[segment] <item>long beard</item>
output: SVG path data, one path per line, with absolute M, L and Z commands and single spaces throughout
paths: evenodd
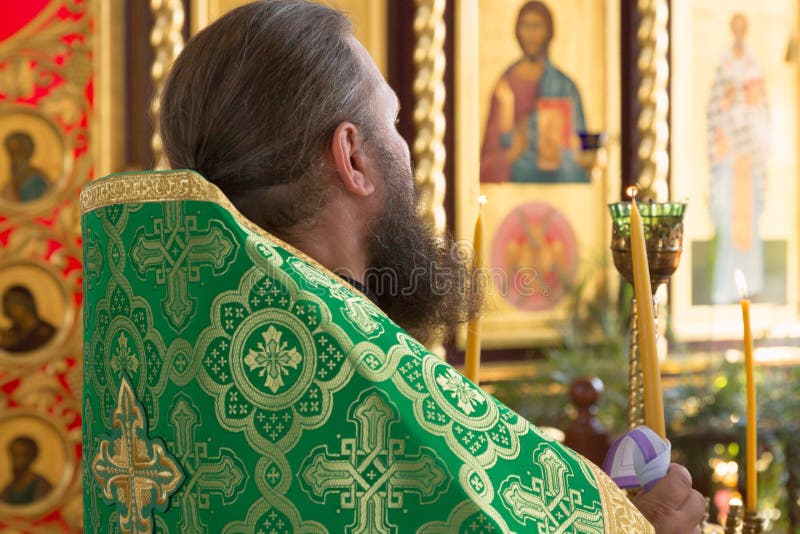
M 475 314 L 480 304 L 480 296 L 472 282 L 472 273 L 467 262 L 469 258 L 459 253 L 451 236 L 436 237 L 432 227 L 426 224 L 417 216 L 412 170 L 401 160 L 378 143 L 373 146 L 387 186 L 383 214 L 374 222 L 369 246 L 370 266 L 365 277 L 366 286 L 377 296 L 379 305 L 388 316 L 421 342 L 428 343 L 452 332 L 455 325 L 467 320 Z

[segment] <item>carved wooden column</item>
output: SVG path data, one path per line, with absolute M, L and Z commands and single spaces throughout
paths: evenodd
M 154 58 L 151 68 L 151 76 L 153 84 L 153 98 L 151 102 L 150 111 L 153 124 L 153 134 L 151 140 L 151 145 L 153 153 L 154 168 L 163 169 L 168 167 L 163 151 L 159 125 L 160 99 L 163 85 L 170 67 L 184 46 L 183 28 L 186 15 L 182 0 L 151 0 L 151 10 L 153 17 L 153 24 L 149 39 L 154 52 Z
M 668 194 L 669 154 L 668 150 L 669 140 L 669 0 L 622 0 L 621 18 L 622 102 L 622 168 L 621 197 L 625 197 L 624 193 L 628 186 L 637 184 L 640 188 L 640 196 L 651 197 L 659 201 L 666 201 Z
M 417 133 L 413 145 L 413 153 L 417 168 L 417 185 L 420 197 L 419 216 L 434 226 L 437 233 L 443 233 L 446 226 L 446 217 L 444 203 L 446 184 L 444 170 L 446 156 L 444 142 L 446 122 L 444 110 L 446 92 L 444 79 L 446 60 L 444 44 L 446 31 L 444 15 L 446 0 L 417 0 L 414 27 L 416 42 L 414 50 L 414 62 L 416 69 L 414 84 L 415 105 L 413 118 Z

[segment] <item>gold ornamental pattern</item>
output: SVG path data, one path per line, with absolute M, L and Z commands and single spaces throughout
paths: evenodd
M 18 18 L 6 17 L 3 25 L 6 36 L 0 42 L 0 175 L 0 298 L 14 300 L 24 312 L 11 317 L 5 312 L 0 333 L 0 433 L 3 439 L 3 454 L 9 454 L 7 445 L 14 445 L 13 457 L 33 458 L 24 476 L 35 483 L 26 491 L 0 500 L 0 532 L 81 532 L 83 520 L 80 467 L 82 368 L 81 343 L 81 245 L 77 197 L 79 188 L 91 178 L 93 105 L 93 40 L 92 1 L 52 0 L 48 2 L 13 2 Z
M 154 127 L 154 131 L 151 140 L 151 146 L 156 169 L 164 169 L 169 166 L 164 155 L 159 125 L 160 99 L 164 83 L 170 67 L 183 48 L 184 42 L 182 31 L 186 16 L 183 0 L 151 0 L 150 4 L 154 22 L 150 34 L 150 40 L 154 54 L 154 59 L 151 69 L 151 77 L 153 84 L 154 96 L 151 102 L 150 112 Z
M 667 88 L 669 80 L 669 64 L 667 56 L 669 45 L 669 37 L 667 26 L 669 15 L 669 8 L 666 0 L 639 0 L 638 5 L 641 19 L 637 34 L 641 48 L 637 61 L 637 66 L 641 79 L 637 97 L 640 105 L 640 110 L 637 120 L 637 127 L 642 137 L 637 151 L 641 166 L 641 173 L 638 180 L 642 198 L 653 198 L 657 201 L 666 201 L 662 196 L 667 192 L 666 183 L 669 167 L 669 154 L 667 149 L 669 140 L 669 126 L 668 122 L 669 98 Z
M 416 182 L 420 198 L 418 210 L 418 215 L 433 226 L 438 233 L 443 233 L 446 227 L 446 215 L 444 207 L 444 201 L 446 186 L 444 167 L 446 158 L 444 139 L 446 123 L 444 112 L 446 92 L 444 78 L 446 59 L 444 48 L 446 29 L 444 18 L 445 0 L 417 0 L 414 22 L 414 30 L 416 42 L 413 54 L 416 73 L 413 88 L 416 101 L 413 116 L 417 134 L 413 144 L 413 152 L 416 165 Z

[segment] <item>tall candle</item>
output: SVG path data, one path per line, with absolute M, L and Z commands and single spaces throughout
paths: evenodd
M 481 355 L 481 333 L 482 319 L 479 312 L 470 320 L 467 327 L 467 340 L 465 358 L 465 376 L 475 384 L 479 384 L 480 353 Z M 483 265 L 483 225 L 482 216 L 483 206 L 486 202 L 486 196 L 479 196 L 479 209 L 474 231 L 473 243 L 474 255 L 474 268 L 473 281 L 477 282 L 480 278 L 478 271 Z
M 631 196 L 630 236 L 634 285 L 637 308 L 639 343 L 643 380 L 645 414 L 645 423 L 663 439 L 666 439 L 665 424 L 660 371 L 656 346 L 656 330 L 653 300 L 643 224 L 635 200 L 636 190 L 632 187 Z
M 752 333 L 750 323 L 750 302 L 747 296 L 746 280 L 742 272 L 738 268 L 735 272 L 736 281 L 741 297 L 740 303 L 742 311 L 743 322 L 746 381 L 747 416 L 746 437 L 746 511 L 757 512 L 757 473 L 756 468 L 757 434 L 756 405 L 754 365 Z

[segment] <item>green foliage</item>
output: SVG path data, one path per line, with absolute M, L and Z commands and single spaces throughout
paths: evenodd
M 620 295 L 611 295 L 605 286 L 590 292 L 588 284 L 592 277 L 588 274 L 571 292 L 568 298 L 571 319 L 563 331 L 562 344 L 544 349 L 545 358 L 531 363 L 537 370 L 536 377 L 503 382 L 495 385 L 494 395 L 525 417 L 538 425 L 565 428 L 573 410 L 568 397 L 568 385 L 575 379 L 583 377 L 596 377 L 602 379 L 605 390 L 599 404 L 598 416 L 611 435 L 625 432 L 627 422 L 628 360 L 628 320 L 630 312 L 630 285 L 621 283 Z
M 623 433 L 627 427 L 628 353 L 631 286 L 623 282 L 617 295 L 611 296 L 603 287 L 590 297 L 585 280 L 571 291 L 569 307 L 572 318 L 563 332 L 563 341 L 559 346 L 543 349 L 544 358 L 530 362 L 536 369 L 536 377 L 507 381 L 495 385 L 494 395 L 537 425 L 566 428 L 572 409 L 568 396 L 568 386 L 575 378 L 595 376 L 601 379 L 606 387 L 599 406 L 598 417 L 612 436 Z M 724 485 L 718 480 L 712 480 L 712 459 L 739 463 L 739 490 L 744 491 L 745 435 L 746 402 L 744 364 L 740 361 L 728 362 L 720 351 L 708 355 L 708 365 L 704 370 L 690 377 L 681 376 L 671 381 L 679 385 L 664 390 L 665 410 L 675 460 L 687 466 L 695 479 L 695 487 L 709 496 Z M 772 516 L 771 531 L 800 533 L 800 366 L 761 367 L 757 373 L 759 436 L 759 457 L 765 469 L 759 473 L 759 507 L 764 513 Z M 674 341 L 668 328 L 671 358 L 686 357 L 689 349 Z
M 667 414 L 676 460 L 688 467 L 696 481 L 711 495 L 723 486 L 720 480 L 712 480 L 710 464 L 716 460 L 735 461 L 739 466 L 738 490 L 744 492 L 745 482 L 745 450 L 746 418 L 745 373 L 742 361 L 729 362 L 718 353 L 710 362 L 700 380 L 693 383 L 687 381 L 665 392 L 665 405 L 674 407 Z M 797 499 L 800 494 L 800 422 L 796 419 L 800 411 L 800 366 L 784 367 L 761 367 L 756 373 L 758 409 L 759 470 L 758 477 L 758 492 L 759 510 L 773 520 L 771 531 L 800 533 L 800 510 Z M 794 516 L 795 528 L 790 530 L 790 516 Z
M 588 276 L 570 294 L 569 306 L 571 319 L 563 331 L 563 341 L 559 346 L 543 349 L 544 358 L 530 362 L 536 369 L 535 377 L 495 383 L 494 395 L 538 426 L 567 427 L 573 409 L 568 397 L 568 385 L 578 377 L 599 377 L 606 388 L 599 405 L 598 417 L 612 436 L 623 433 L 627 427 L 628 353 L 631 286 L 623 281 L 617 295 L 610 295 L 603 287 L 589 295 Z M 742 361 L 728 362 L 720 351 L 708 355 L 708 364 L 704 370 L 691 376 L 674 377 L 670 382 L 677 385 L 664 390 L 664 406 L 675 460 L 688 467 L 695 481 L 695 487 L 709 497 L 725 485 L 719 480 L 713 480 L 711 461 L 735 461 L 739 466 L 739 491 L 745 491 L 745 429 L 746 407 L 744 366 Z M 763 469 L 759 474 L 759 509 L 772 518 L 771 531 L 800 533 L 800 366 L 761 367 L 757 373 L 759 437 L 759 456 Z M 668 325 L 671 358 L 678 359 L 688 356 L 689 349 L 674 340 Z M 712 503 L 712 517 L 717 513 Z M 786 344 L 797 345 L 796 339 Z

